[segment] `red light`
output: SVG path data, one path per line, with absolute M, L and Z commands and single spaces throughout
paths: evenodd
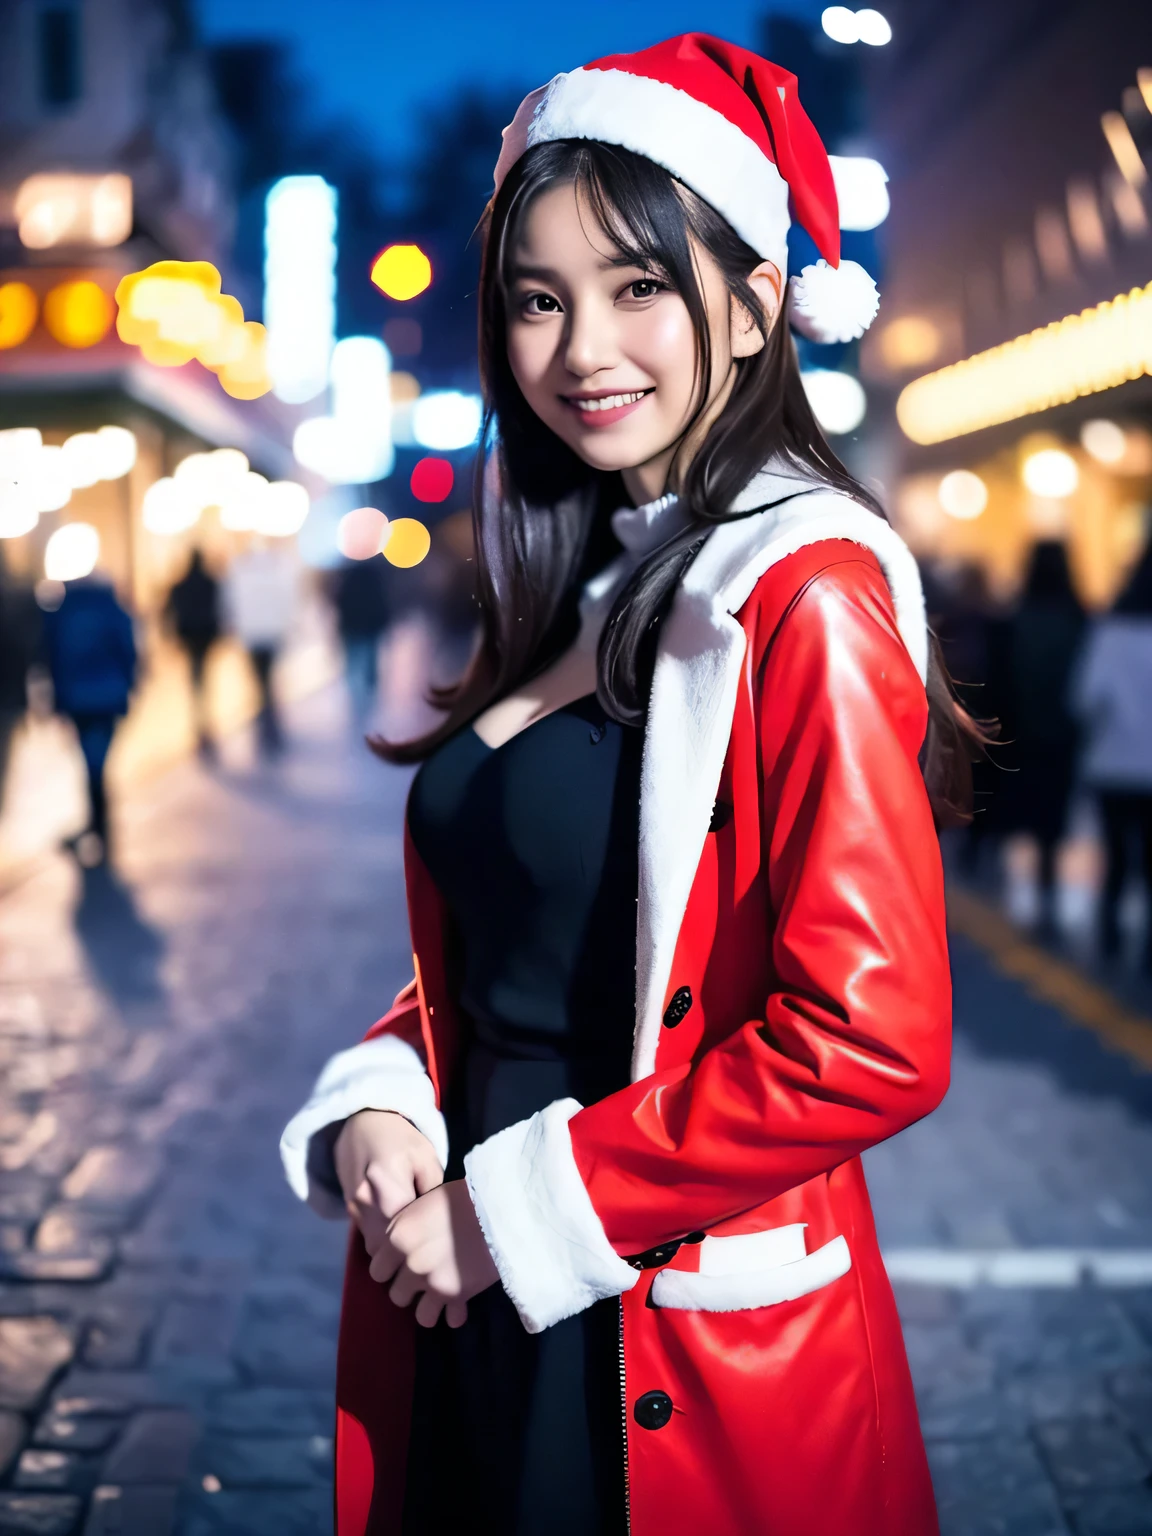
M 443 501 L 451 494 L 454 483 L 454 473 L 451 463 L 446 459 L 435 457 L 426 457 L 417 462 L 411 474 L 410 487 L 415 498 L 422 502 L 434 503 Z

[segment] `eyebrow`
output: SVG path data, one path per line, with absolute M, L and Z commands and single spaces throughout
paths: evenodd
M 557 282 L 560 276 L 551 268 L 518 263 L 513 266 L 510 276 L 513 282 L 523 280 L 535 280 Z M 634 267 L 645 271 L 650 264 L 623 253 L 619 258 L 601 260 L 598 264 L 599 270 L 604 271 Z

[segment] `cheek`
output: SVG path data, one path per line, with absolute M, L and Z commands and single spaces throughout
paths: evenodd
M 554 349 L 549 326 L 512 325 L 508 330 L 506 341 L 509 366 L 522 392 L 528 400 L 540 390 L 552 360 Z
M 689 315 L 681 304 L 658 304 L 644 315 L 637 317 L 632 353 L 634 360 L 644 368 L 663 391 L 670 402 L 690 397 L 694 389 L 696 362 L 695 336 Z

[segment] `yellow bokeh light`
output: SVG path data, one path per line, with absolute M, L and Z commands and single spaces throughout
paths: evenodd
M 390 380 L 390 391 L 393 404 L 400 404 L 413 401 L 420 396 L 421 386 L 413 374 L 403 371 L 391 373 Z
M 409 300 L 424 292 L 432 282 L 432 270 L 430 260 L 418 246 L 410 244 L 396 244 L 386 248 L 376 258 L 371 269 L 371 280 L 387 297 L 400 301 Z
M 48 332 L 61 344 L 74 349 L 86 349 L 103 340 L 112 326 L 114 311 L 110 296 L 92 280 L 74 280 L 57 285 L 48 292 L 43 301 L 43 319 Z
M 936 443 L 1039 412 L 1152 373 L 1152 283 L 1089 309 L 913 381 L 901 392 L 896 405 L 897 420 L 907 437 L 920 444 Z
M 878 343 L 881 356 L 887 367 L 897 370 L 924 366 L 932 361 L 941 349 L 942 339 L 939 329 L 933 322 L 923 316 L 909 315 L 893 320 L 879 333 Z
M 431 540 L 429 529 L 415 518 L 400 518 L 388 523 L 388 536 L 383 548 L 384 558 L 395 567 L 410 568 L 419 564 L 429 552 Z
M 272 386 L 267 364 L 266 328 L 260 322 L 248 321 L 238 328 L 242 345 L 237 355 L 217 370 L 217 376 L 222 387 L 233 398 L 251 400 L 268 393 Z
M 39 308 L 37 296 L 32 288 L 21 282 L 8 282 L 0 285 L 0 350 L 20 345 L 31 333 L 35 326 Z
M 116 290 L 118 335 L 128 344 L 138 346 L 145 360 L 158 366 L 180 366 L 194 360 L 217 375 L 225 392 L 238 399 L 256 399 L 271 389 L 266 360 L 266 332 L 262 323 L 246 321 L 239 300 L 222 292 L 219 271 L 208 262 L 162 261 L 122 279 Z

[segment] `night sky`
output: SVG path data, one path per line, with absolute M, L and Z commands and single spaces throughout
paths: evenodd
M 635 50 L 681 31 L 705 29 L 739 43 L 755 47 L 766 0 L 659 0 L 582 0 L 534 5 L 522 0 L 342 0 L 196 0 L 201 29 L 206 41 L 255 36 L 281 38 L 296 44 L 296 60 L 315 87 L 318 114 L 348 118 L 363 126 L 385 155 L 402 155 L 410 148 L 417 109 L 464 81 L 487 81 L 494 86 L 523 85 L 526 90 L 604 53 Z M 818 17 L 823 0 L 777 0 L 775 10 Z

